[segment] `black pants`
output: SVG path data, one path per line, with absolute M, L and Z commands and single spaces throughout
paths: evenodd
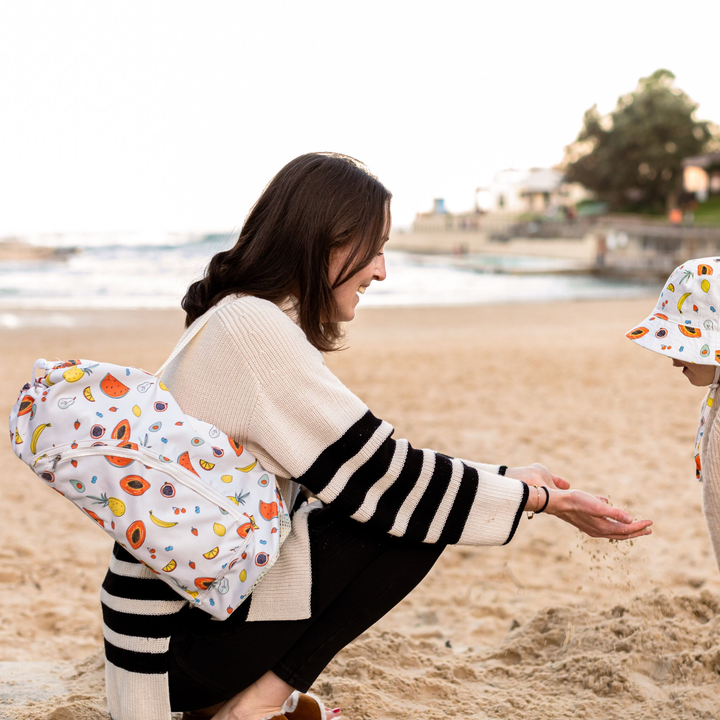
M 312 617 L 306 620 L 246 622 L 249 606 L 239 608 L 225 622 L 214 621 L 206 614 L 193 609 L 187 609 L 183 630 L 171 638 L 170 700 L 173 711 L 187 711 L 210 706 L 229 699 L 253 683 L 270 670 L 295 689 L 305 692 L 337 653 L 399 603 L 428 573 L 444 548 L 440 545 L 428 545 L 396 538 L 339 515 L 328 507 L 309 513 L 308 522 L 312 561 Z

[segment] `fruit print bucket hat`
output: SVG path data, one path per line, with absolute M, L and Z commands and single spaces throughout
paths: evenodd
M 687 261 L 675 269 L 666 282 L 652 314 L 637 326 L 628 332 L 626 336 L 640 346 L 671 358 L 693 363 L 716 366 L 714 378 L 705 401 L 696 436 L 695 451 L 696 477 L 701 481 L 700 446 L 706 422 L 713 404 L 720 377 L 720 258 L 706 257 Z

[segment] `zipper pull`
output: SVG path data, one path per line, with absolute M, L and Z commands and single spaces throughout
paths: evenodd
M 61 458 L 61 454 L 59 454 L 53 457 L 51 468 L 51 472 L 54 472 L 57 466 L 57 465 Z

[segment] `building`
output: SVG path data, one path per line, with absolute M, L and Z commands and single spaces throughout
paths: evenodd
M 551 168 L 532 168 L 526 171 L 510 169 L 497 173 L 489 189 L 478 189 L 478 204 L 491 212 L 521 214 L 527 213 L 553 215 L 561 208 L 573 206 L 581 200 L 588 199 L 592 195 L 577 183 L 565 183 L 563 173 Z
M 720 194 L 720 152 L 714 152 L 699 156 L 686 158 L 682 161 L 683 169 L 683 184 L 686 192 L 694 193 L 698 201 L 705 202 L 710 195 Z

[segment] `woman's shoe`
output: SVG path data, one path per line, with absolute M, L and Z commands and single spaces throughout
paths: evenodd
M 315 696 L 308 693 L 302 693 L 295 691 L 285 703 L 282 709 L 287 720 L 326 720 L 327 712 L 324 705 L 320 699 Z M 340 718 L 340 708 L 333 711 L 332 718 Z

